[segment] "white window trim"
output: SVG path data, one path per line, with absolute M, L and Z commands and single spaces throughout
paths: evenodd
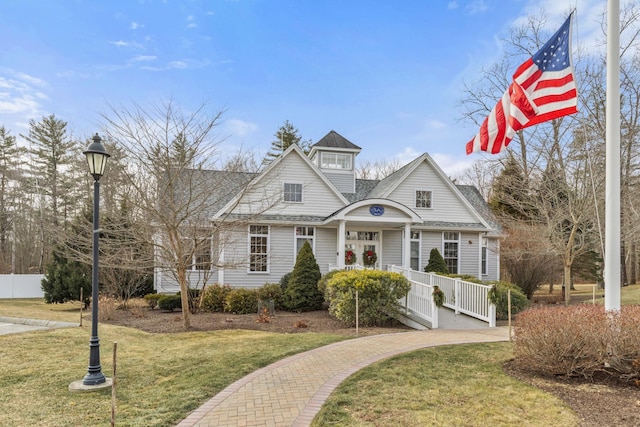
M 460 274 L 461 252 L 462 247 L 461 246 L 461 232 L 457 231 L 442 231 L 442 244 L 441 251 L 442 255 L 446 263 L 445 252 L 445 242 L 454 242 L 458 244 L 457 264 L 456 267 L 457 273 L 455 274 Z M 457 240 L 445 240 L 445 233 L 457 233 Z
M 297 257 L 297 243 L 298 239 L 308 240 L 312 240 L 312 251 L 315 257 L 316 249 L 316 234 L 317 230 L 315 226 L 297 225 L 293 227 L 293 256 L 294 264 Z M 309 228 L 313 229 L 313 236 L 309 237 L 310 236 L 298 236 L 296 233 L 296 228 L 301 227 Z
M 283 181 L 282 186 L 282 199 L 283 203 L 292 204 L 299 204 L 304 203 L 304 185 L 302 182 L 294 181 Z M 286 184 L 293 185 L 300 185 L 300 191 L 301 199 L 298 203 L 298 201 L 291 201 L 285 200 L 285 186 Z
M 488 238 L 484 237 L 481 237 L 481 251 L 480 255 L 481 269 L 480 271 L 482 276 L 488 276 L 489 272 L 489 247 Z M 485 258 L 483 263 L 482 256 L 483 248 L 485 253 Z
M 270 225 L 256 224 L 250 224 L 247 229 L 247 237 L 248 235 L 247 244 L 247 250 L 248 258 L 247 273 L 252 275 L 257 274 L 270 274 L 270 247 L 271 227 Z M 267 264 L 266 271 L 251 271 L 251 239 L 252 235 L 251 230 L 251 226 L 267 226 L 267 235 L 266 233 L 267 241 L 266 245 L 267 247 Z M 261 235 L 255 234 L 255 236 L 264 236 L 266 235 Z
M 429 189 L 421 188 L 419 188 L 414 190 L 414 202 L 413 204 L 414 208 L 419 209 L 433 209 L 434 203 L 434 194 L 433 190 Z M 428 207 L 418 207 L 417 204 L 417 195 L 418 191 L 428 192 L 431 194 L 430 201 L 430 206 Z
M 324 170 L 333 171 L 352 171 L 354 166 L 353 163 L 353 153 L 325 152 L 321 152 L 319 159 L 319 167 Z M 335 156 L 335 161 L 334 165 L 338 166 L 338 157 L 341 156 L 348 157 L 349 161 L 349 165 L 348 168 L 328 167 L 324 167 L 323 164 L 327 162 L 324 161 L 324 156 Z
M 411 230 L 410 233 L 410 237 L 413 232 L 417 232 L 418 234 L 418 239 L 410 238 L 410 243 L 413 242 L 417 242 L 418 244 L 418 270 L 421 271 L 422 269 L 422 233 L 420 230 Z M 409 260 L 411 263 L 411 253 L 409 253 Z

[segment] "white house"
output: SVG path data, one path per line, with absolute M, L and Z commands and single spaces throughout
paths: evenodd
M 439 250 L 452 273 L 469 274 L 485 280 L 499 280 L 500 226 L 492 219 L 487 204 L 474 186 L 455 185 L 426 152 L 383 180 L 362 180 L 355 177 L 355 158 L 362 149 L 332 130 L 313 146 L 308 157 L 295 144 L 258 174 L 229 173 L 229 182 L 234 182 L 223 190 L 229 195 L 222 198 L 210 215 L 212 231 L 210 253 L 200 254 L 207 259 L 214 260 L 206 273 L 208 283 L 228 284 L 234 287 L 259 287 L 267 283 L 277 283 L 283 275 L 292 271 L 297 253 L 306 240 L 310 242 L 316 259 L 323 274 L 334 268 L 342 268 L 350 261 L 363 265 L 365 258 L 375 258 L 374 268 L 387 269 L 391 264 L 421 270 L 426 266 L 432 247 Z M 158 267 L 155 276 L 155 286 L 158 292 L 174 292 L 180 289 L 170 274 Z M 192 283 L 202 278 L 202 272 L 195 269 L 191 272 Z M 203 171 L 205 183 L 208 175 L 224 173 L 220 171 Z M 221 188 L 211 188 L 212 192 L 221 192 Z M 225 222 L 233 226 L 222 227 Z

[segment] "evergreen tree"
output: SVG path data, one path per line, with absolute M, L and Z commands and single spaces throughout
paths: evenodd
M 506 161 L 501 173 L 497 176 L 492 185 L 492 192 L 491 197 L 488 203 L 492 211 L 500 217 L 517 220 L 530 220 L 535 215 L 534 200 L 530 199 L 531 193 L 527 185 L 527 180 L 520 165 L 515 158 L 509 157 Z
M 91 277 L 91 267 L 76 261 L 72 261 L 65 257 L 60 249 L 53 250 L 51 261 L 46 264 L 46 273 L 41 283 L 46 303 L 64 303 L 70 301 L 76 301 L 80 300 L 80 289 L 83 289 L 83 301 L 87 306 L 91 295 L 92 288 Z
M 15 184 L 19 181 L 20 159 L 22 150 L 17 146 L 15 137 L 10 135 L 4 126 L 0 126 L 0 273 L 15 273 L 12 258 L 12 250 L 10 245 L 14 239 L 12 235 L 14 222 L 16 214 L 17 190 L 18 186 Z
M 302 136 L 299 134 L 299 130 L 292 124 L 287 119 L 274 135 L 276 139 L 272 143 L 270 151 L 265 156 L 263 163 L 267 164 L 279 156 L 292 145 L 295 144 L 299 146 L 305 154 L 309 153 L 311 148 L 312 142 L 311 140 L 302 140 Z
M 320 269 L 313 254 L 312 249 L 308 241 L 306 241 L 297 256 L 295 265 L 284 293 L 284 305 L 287 310 L 298 312 L 318 310 L 322 308 L 324 298 L 322 293 L 318 287 L 318 282 L 321 277 Z
M 433 248 L 430 252 L 430 255 L 428 263 L 424 270 L 426 272 L 432 272 L 440 274 L 449 274 L 448 268 L 444 259 L 441 255 L 437 248 Z

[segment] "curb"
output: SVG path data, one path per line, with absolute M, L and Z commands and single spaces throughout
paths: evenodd
M 77 327 L 80 324 L 76 323 L 56 321 L 37 319 L 18 318 L 8 317 L 0 317 L 0 323 L 6 323 L 19 324 L 31 326 L 39 326 L 51 328 Z

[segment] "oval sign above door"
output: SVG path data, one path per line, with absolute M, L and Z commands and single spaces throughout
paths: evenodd
M 369 209 L 370 213 L 374 216 L 382 216 L 384 213 L 384 207 L 379 205 L 372 205 Z

